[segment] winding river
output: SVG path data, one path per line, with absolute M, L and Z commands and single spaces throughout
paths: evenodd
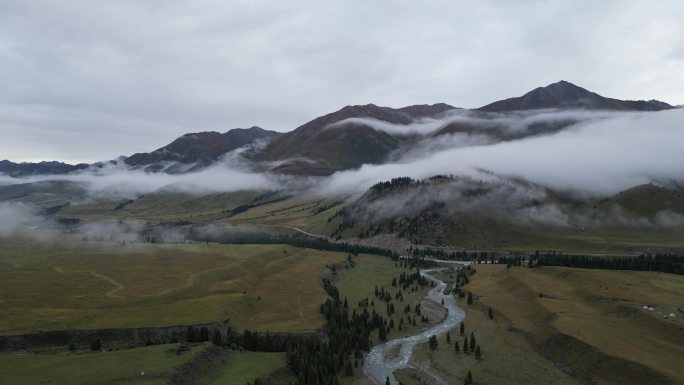
M 410 362 L 414 347 L 418 344 L 427 342 L 430 336 L 443 334 L 457 326 L 465 317 L 465 311 L 460 308 L 452 295 L 442 294 L 447 284 L 427 273 L 443 269 L 441 268 L 421 270 L 421 275 L 436 283 L 435 287 L 429 291 L 426 297 L 440 304 L 443 299 L 444 305 L 448 312 L 446 319 L 440 323 L 419 333 L 409 336 L 391 340 L 373 347 L 364 360 L 364 374 L 376 384 L 384 385 L 388 376 L 392 385 L 398 385 L 397 381 L 393 374 L 395 370 L 402 368 L 413 367 L 430 376 L 433 382 L 438 384 L 445 383 L 442 379 L 433 375 L 428 371 L 413 365 Z

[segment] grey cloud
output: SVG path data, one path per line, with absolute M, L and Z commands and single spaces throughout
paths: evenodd
M 81 184 L 86 190 L 89 198 L 134 198 L 142 194 L 161 190 L 186 192 L 200 194 L 215 192 L 246 190 L 277 189 L 286 186 L 277 177 L 264 174 L 247 172 L 232 168 L 225 163 L 219 163 L 200 171 L 183 174 L 149 173 L 142 170 L 133 170 L 119 164 L 108 165 L 100 169 L 90 169 L 77 173 L 66 175 L 51 176 L 47 175 L 22 178 L 12 178 L 6 177 L 0 178 L 0 183 L 9 184 L 26 183 L 53 180 L 60 180 L 69 181 Z
M 672 54 L 672 47 L 682 47 L 684 3 L 674 0 L 659 3 L 607 1 L 597 2 L 480 1 L 476 3 L 432 1 L 426 3 L 379 1 L 365 3 L 302 1 L 285 2 L 247 1 L 141 1 L 99 2 L 71 0 L 57 2 L 8 0 L 0 4 L 0 70 L 3 90 L 0 103 L 1 157 L 15 160 L 44 159 L 95 161 L 157 148 L 186 132 L 258 126 L 285 131 L 347 104 L 373 103 L 397 107 L 411 104 L 443 102 L 463 107 L 476 107 L 504 97 L 516 95 L 563 78 L 608 96 L 636 99 L 660 98 L 676 104 L 684 102 L 684 63 Z

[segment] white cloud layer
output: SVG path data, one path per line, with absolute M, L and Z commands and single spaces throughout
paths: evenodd
M 554 135 L 541 136 L 490 145 L 473 146 L 453 148 L 433 153 L 427 152 L 417 159 L 414 153 L 410 161 L 381 165 L 365 165 L 358 170 L 345 171 L 334 174 L 324 185 L 324 191 L 356 191 L 364 189 L 379 181 L 404 176 L 423 178 L 438 174 L 470 175 L 479 178 L 488 178 L 487 174 L 481 173 L 478 169 L 490 170 L 500 175 L 522 177 L 531 181 L 555 188 L 600 194 L 612 193 L 641 184 L 650 182 L 663 183 L 675 182 L 684 183 L 684 168 L 680 157 L 684 154 L 684 109 L 651 113 L 614 113 L 608 118 L 586 121 Z

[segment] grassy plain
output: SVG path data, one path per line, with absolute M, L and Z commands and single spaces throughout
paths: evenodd
M 326 265 L 344 261 L 347 254 L 295 248 L 285 245 L 235 245 L 201 244 L 169 245 L 130 244 L 123 246 L 94 242 L 64 241 L 37 242 L 29 239 L 4 238 L 0 242 L 0 334 L 14 334 L 49 330 L 172 325 L 227 320 L 241 328 L 276 331 L 316 329 L 324 323 L 317 309 L 326 297 L 319 279 L 327 271 Z
M 468 312 L 464 324 L 468 340 L 473 332 L 484 356 L 480 361 L 475 359 L 473 352 L 463 353 L 463 339 L 456 328 L 451 331 L 451 343 L 447 343 L 445 335 L 438 337 L 438 350 L 430 350 L 427 344 L 419 344 L 414 351 L 414 363 L 422 367 L 430 368 L 442 377 L 457 383 L 463 383 L 468 371 L 471 371 L 476 384 L 488 384 L 515 385 L 519 384 L 540 385 L 554 384 L 559 385 L 579 384 L 580 382 L 560 370 L 550 361 L 535 353 L 524 336 L 507 330 L 506 321 L 497 316 L 494 321 L 488 318 L 487 308 L 481 305 L 468 306 L 463 300 L 461 306 Z M 396 372 L 397 379 L 404 385 L 423 384 L 423 376 L 412 369 L 403 369 Z M 460 354 L 453 351 L 456 340 L 459 344 Z
M 251 352 L 243 351 L 228 359 L 215 377 L 208 382 L 209 385 L 242 385 L 253 382 L 257 377 L 263 381 L 270 378 L 277 377 L 278 382 L 286 383 L 293 376 L 286 368 L 286 353 L 273 353 Z
M 258 206 L 225 220 L 234 223 L 251 223 L 266 224 L 276 226 L 285 226 L 296 227 L 315 234 L 328 235 L 335 229 L 336 225 L 331 224 L 328 220 L 343 205 L 342 198 L 333 196 L 328 198 L 312 196 L 297 196 L 283 200 Z
M 99 352 L 75 352 L 56 354 L 52 353 L 40 354 L 0 354 L 0 381 L 4 384 L 59 385 L 114 385 L 127 384 L 150 385 L 166 385 L 169 376 L 174 368 L 191 359 L 195 353 L 204 348 L 201 344 L 180 354 L 176 352 L 178 344 L 168 344 L 115 351 Z
M 468 336 L 473 329 L 484 358 L 478 362 L 471 356 L 453 353 L 453 345 L 445 348 L 446 343 L 442 337 L 438 351 L 430 351 L 426 345 L 416 348 L 416 361 L 422 365 L 428 365 L 454 381 L 461 382 L 469 369 L 477 383 L 518 384 L 568 384 L 581 383 L 604 384 L 665 384 L 684 383 L 684 370 L 680 363 L 684 355 L 683 314 L 680 310 L 684 305 L 684 277 L 665 273 L 547 267 L 532 269 L 517 267 L 509 269 L 501 265 L 476 265 L 477 272 L 464 290 L 473 292 L 477 301 L 471 306 L 462 302 L 467 314 L 465 323 Z M 402 382 L 408 384 L 420 383 L 409 369 L 400 373 Z M 486 316 L 489 306 L 494 309 L 494 321 Z M 641 309 L 646 304 L 656 307 L 654 313 Z M 672 312 L 678 315 L 674 318 L 662 318 Z
M 189 220 L 195 222 L 202 222 L 227 216 L 226 211 L 251 201 L 259 196 L 263 192 L 255 191 L 241 191 L 221 193 L 209 193 L 202 195 L 192 194 L 173 191 L 159 191 L 133 199 L 90 198 L 76 204 L 72 204 L 61 209 L 57 215 L 68 217 L 76 217 L 84 219 L 126 219 L 135 218 L 145 220 Z

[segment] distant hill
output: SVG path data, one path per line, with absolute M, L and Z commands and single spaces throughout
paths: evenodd
M 593 242 L 613 233 L 637 237 L 666 238 L 677 238 L 684 227 L 684 190 L 679 187 L 638 186 L 615 195 L 603 198 L 579 198 L 521 180 L 507 179 L 485 182 L 462 177 L 435 177 L 424 180 L 401 178 L 376 184 L 360 197 L 351 202 L 331 217 L 330 224 L 334 230 L 330 235 L 335 238 L 356 239 L 368 242 L 392 235 L 415 244 L 462 247 L 470 249 L 511 247 L 522 244 L 534 244 L 557 247 L 577 246 L 594 236 Z
M 55 161 L 46 161 L 35 163 L 26 162 L 22 163 L 15 163 L 8 160 L 0 160 L 0 174 L 5 174 L 13 177 L 17 177 L 35 175 L 44 175 L 65 174 L 87 168 L 89 164 L 79 164 L 73 165 Z
M 681 214 L 684 214 L 684 187 L 678 186 L 663 187 L 651 184 L 645 184 L 630 188 L 615 195 L 599 202 L 598 209 L 613 209 L 617 206 L 629 212 L 645 217 L 651 217 L 663 211 Z
M 407 125 L 420 118 L 435 117 L 455 107 L 446 104 L 418 105 L 396 109 L 368 104 L 362 105 L 347 106 L 335 112 L 317 118 L 274 140 L 260 153 L 255 155 L 255 159 L 274 163 L 274 171 L 291 174 L 327 175 L 339 170 L 355 168 L 368 163 L 376 164 L 384 161 L 389 153 L 397 149 L 406 138 L 380 131 L 358 121 L 343 122 L 352 118 L 366 118 L 399 125 Z
M 256 126 L 246 129 L 233 129 L 224 133 L 214 132 L 203 132 L 186 134 L 178 138 L 169 144 L 150 153 L 137 153 L 125 159 L 126 165 L 137 167 L 144 166 L 149 171 L 159 171 L 165 167 L 164 162 L 173 162 L 185 164 L 195 164 L 199 167 L 211 164 L 227 153 L 244 146 L 252 144 L 260 140 L 268 140 L 278 137 L 282 133 L 265 130 Z
M 552 108 L 573 108 L 619 110 L 648 111 L 655 111 L 674 108 L 668 104 L 657 100 L 642 101 L 620 100 L 605 97 L 565 81 L 560 81 L 544 87 L 539 87 L 521 96 L 498 101 L 479 108 L 483 111 L 513 111 Z

